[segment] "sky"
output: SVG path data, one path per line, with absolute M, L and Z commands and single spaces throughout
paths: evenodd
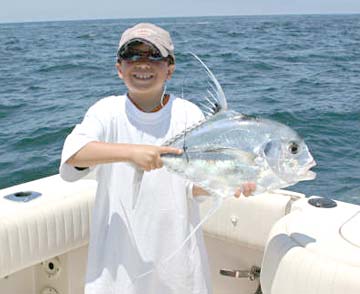
M 0 0 L 0 22 L 18 22 L 31 21 L 64 20 L 99 19 L 169 17 L 180 16 L 199 16 L 222 15 L 257 15 L 280 14 L 327 14 L 360 13 L 360 0 L 179 0 L 175 1 L 163 0 L 129 0 L 125 1 L 121 0 Z

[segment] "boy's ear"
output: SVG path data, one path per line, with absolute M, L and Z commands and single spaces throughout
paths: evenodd
M 119 62 L 116 62 L 116 66 L 119 78 L 122 79 L 123 79 L 123 75 L 121 65 Z
M 167 80 L 170 80 L 175 70 L 175 64 L 170 64 L 168 67 Z

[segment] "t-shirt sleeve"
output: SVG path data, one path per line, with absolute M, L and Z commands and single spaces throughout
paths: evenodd
M 90 172 L 91 168 L 79 169 L 65 162 L 87 144 L 94 141 L 103 141 L 104 133 L 104 129 L 103 124 L 99 115 L 99 110 L 92 106 L 87 112 L 81 124 L 76 125 L 72 132 L 68 135 L 64 143 L 63 149 L 62 151 L 60 169 L 59 167 L 60 176 L 66 181 L 75 181 L 85 176 Z

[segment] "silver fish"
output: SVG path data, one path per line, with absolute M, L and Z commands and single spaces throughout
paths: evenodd
M 169 154 L 163 154 L 162 159 L 165 167 L 171 172 L 175 173 L 208 191 L 213 201 L 213 205 L 202 219 L 194 226 L 192 230 L 177 248 L 148 271 L 137 276 L 134 280 L 141 279 L 153 272 L 159 267 L 164 265 L 177 255 L 180 251 L 200 227 L 221 205 L 225 198 L 233 196 L 236 189 L 245 183 L 251 182 L 256 183 L 256 191 L 252 194 L 258 194 L 263 192 L 286 187 L 301 181 L 314 179 L 316 174 L 310 170 L 316 164 L 305 142 L 294 130 L 283 124 L 272 120 L 250 117 L 228 109 L 227 102 L 221 86 L 207 66 L 195 55 L 194 56 L 205 68 L 211 82 L 205 107 L 206 119 L 186 129 L 175 137 L 164 143 L 163 145 L 176 147 L 185 150 L 181 155 Z M 133 184 L 134 198 L 140 192 L 143 171 L 136 167 Z
M 286 187 L 293 185 L 300 181 L 315 179 L 316 174 L 310 170 L 316 163 L 303 139 L 291 128 L 278 122 L 267 119 L 255 118 L 244 115 L 232 110 L 228 110 L 225 95 L 219 83 L 209 69 L 199 58 L 195 56 L 206 70 L 212 83 L 213 92 L 209 92 L 208 103 L 210 111 L 207 118 L 196 125 L 189 128 L 174 138 L 164 143 L 163 145 L 176 147 L 184 150 L 182 155 L 166 154 L 162 155 L 164 166 L 170 171 L 176 173 L 208 191 L 211 195 L 225 197 L 234 195 L 235 190 L 245 183 L 250 182 L 256 183 L 256 191 L 252 194 L 258 194 L 263 192 Z

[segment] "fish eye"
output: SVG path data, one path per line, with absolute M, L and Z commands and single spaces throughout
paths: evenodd
M 291 142 L 289 145 L 288 149 L 291 154 L 297 154 L 299 151 L 299 145 L 295 142 Z

